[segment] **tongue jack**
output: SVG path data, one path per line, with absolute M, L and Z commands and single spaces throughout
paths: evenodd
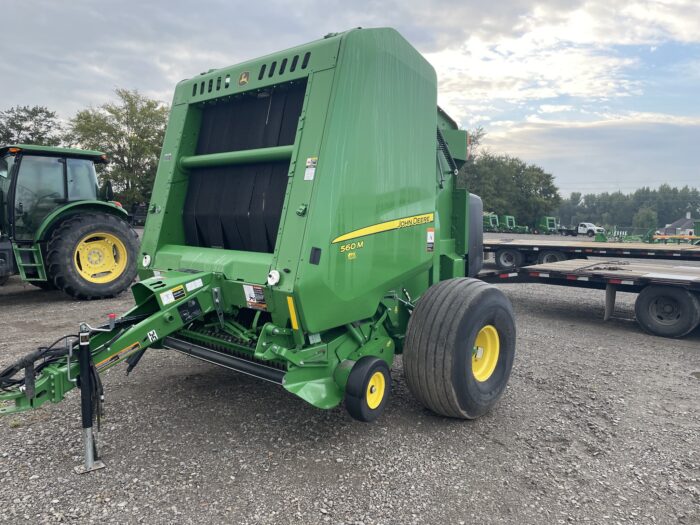
M 76 466 L 75 472 L 82 474 L 105 468 L 104 462 L 97 460 L 97 451 L 95 439 L 93 434 L 94 404 L 94 396 L 97 387 L 92 370 L 92 357 L 90 349 L 90 327 L 84 323 L 80 325 L 78 358 L 79 364 L 79 378 L 81 394 L 81 413 L 84 447 L 84 465 Z

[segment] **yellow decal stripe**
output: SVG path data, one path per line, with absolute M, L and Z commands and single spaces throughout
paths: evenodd
M 287 296 L 287 300 L 290 317 L 292 328 L 294 331 L 299 329 L 298 321 L 295 308 L 293 299 L 291 296 Z
M 427 213 L 393 220 L 380 223 L 349 232 L 334 239 L 331 244 L 338 243 L 369 235 L 428 223 L 433 222 L 434 218 L 434 213 Z

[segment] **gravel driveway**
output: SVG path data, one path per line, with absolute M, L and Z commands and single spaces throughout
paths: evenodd
M 700 523 L 700 332 L 678 342 L 645 335 L 632 320 L 634 295 L 620 294 L 616 319 L 603 323 L 603 293 L 598 291 L 515 284 L 502 287 L 515 306 L 519 334 L 516 361 L 509 387 L 495 411 L 470 423 L 436 417 L 418 405 L 406 388 L 400 358 L 393 367 L 394 392 L 384 416 L 373 425 L 352 421 L 342 407 L 329 411 L 317 410 L 277 387 L 164 350 L 150 350 L 128 379 L 122 365 L 105 373 L 106 413 L 98 443 L 107 468 L 82 477 L 72 473 L 82 454 L 78 394 L 73 391 L 63 403 L 0 419 L 0 520 L 9 523 L 72 521 L 84 523 L 477 523 Z M 15 280 L 0 290 L 0 366 L 76 327 L 79 321 L 101 322 L 110 311 L 125 311 L 131 303 L 129 293 L 111 301 L 75 302 L 56 292 L 42 292 Z

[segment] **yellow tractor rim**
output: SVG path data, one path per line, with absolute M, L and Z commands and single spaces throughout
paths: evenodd
M 112 282 L 122 275 L 126 268 L 128 261 L 128 253 L 124 243 L 117 236 L 102 232 L 96 232 L 88 235 L 79 241 L 74 251 L 74 261 L 76 269 L 80 276 L 88 282 L 100 284 Z
M 486 325 L 478 333 L 475 341 L 472 356 L 472 373 L 475 379 L 480 382 L 487 381 L 491 376 L 495 370 L 498 362 L 500 347 L 500 339 L 497 329 L 492 325 Z
M 376 409 L 381 403 L 385 395 L 386 381 L 384 374 L 382 372 L 376 371 L 371 377 L 368 383 L 366 393 L 366 398 L 367 404 L 370 409 Z

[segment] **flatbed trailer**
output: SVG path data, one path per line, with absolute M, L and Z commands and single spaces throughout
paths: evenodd
M 700 266 L 674 266 L 655 264 L 647 262 L 613 261 L 599 261 L 593 262 L 574 259 L 556 262 L 532 265 L 510 270 L 487 270 L 480 273 L 478 277 L 486 282 L 499 283 L 532 283 L 606 290 L 604 321 L 613 316 L 617 291 L 639 293 L 635 305 L 636 320 L 644 330 L 652 334 L 665 337 L 683 337 L 700 326 Z
M 485 239 L 483 243 L 485 253 L 494 253 L 497 266 L 501 269 L 514 269 L 528 264 L 557 262 L 569 259 L 584 259 L 590 256 L 619 258 L 662 259 L 684 261 L 700 261 L 700 245 L 686 244 L 658 244 L 556 240 L 522 239 L 503 238 L 499 239 Z

